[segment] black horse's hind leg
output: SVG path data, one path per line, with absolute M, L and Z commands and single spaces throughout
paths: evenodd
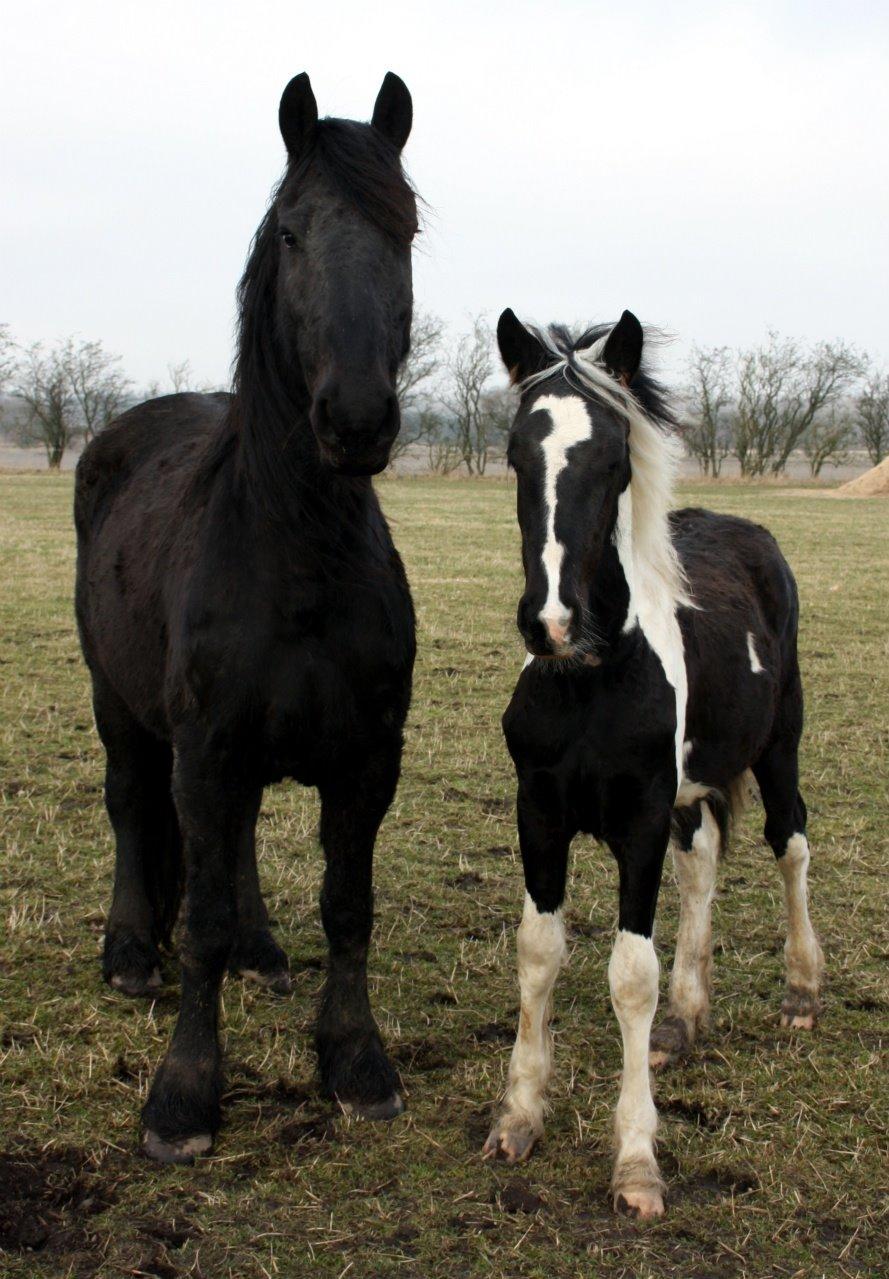
M 319 787 L 322 805 L 320 836 L 327 862 L 320 901 L 322 918 L 329 945 L 329 966 L 316 1024 L 316 1043 L 323 1091 L 352 1113 L 375 1119 L 391 1119 L 403 1111 L 396 1072 L 386 1056 L 370 1006 L 367 988 L 367 957 L 373 918 L 372 863 L 376 833 L 393 797 L 399 772 L 400 751 L 389 751 L 370 758 L 360 773 L 349 774 Z
M 97 726 L 106 750 L 105 801 L 117 843 L 113 896 L 106 926 L 102 974 L 112 987 L 134 996 L 154 993 L 161 985 L 159 944 L 167 941 L 178 909 L 181 881 L 178 827 L 170 789 L 172 751 L 138 724 L 101 677 L 94 677 L 94 703 Z
M 274 940 L 270 932 L 268 913 L 261 894 L 256 856 L 255 825 L 260 800 L 257 795 L 257 814 L 244 825 L 238 854 L 236 878 L 238 921 L 237 937 L 229 960 L 229 970 L 247 979 L 255 981 L 280 994 L 288 993 L 291 987 L 288 958 L 283 950 Z
M 798 732 L 791 731 L 772 743 L 753 768 L 760 790 L 766 814 L 765 837 L 775 853 L 784 884 L 788 931 L 785 947 L 786 987 L 781 1010 L 781 1025 L 796 1029 L 813 1029 L 820 1011 L 820 995 L 824 958 L 809 917 L 807 883 L 809 848 L 806 832 L 807 815 L 805 804 L 798 790 Z
M 184 844 L 186 868 L 186 909 L 180 951 L 182 982 L 179 1015 L 169 1050 L 155 1077 L 143 1114 L 145 1152 L 162 1162 L 189 1162 L 209 1149 L 220 1124 L 222 1077 L 218 1030 L 219 989 L 237 930 L 236 876 L 239 850 L 243 845 L 245 826 L 255 823 L 260 789 L 247 784 L 227 758 L 178 742 L 173 787 Z

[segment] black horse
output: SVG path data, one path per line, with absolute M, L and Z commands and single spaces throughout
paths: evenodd
M 648 1070 L 686 1054 L 708 1019 L 712 960 L 710 907 L 732 799 L 752 768 L 766 811 L 765 831 L 784 881 L 788 926 L 783 1025 L 811 1030 L 817 1014 L 823 958 L 808 915 L 806 809 L 798 788 L 798 756 L 804 704 L 797 656 L 798 598 L 792 573 L 769 532 L 745 520 L 694 509 L 670 511 L 673 477 L 679 454 L 671 415 L 658 387 L 642 368 L 643 330 L 633 315 L 573 340 L 564 329 L 528 330 L 507 310 L 498 323 L 499 350 L 522 394 L 507 453 L 516 474 L 525 586 L 517 617 L 530 656 L 502 722 L 518 778 L 518 826 L 527 892 L 518 943 L 521 1013 L 504 1104 L 485 1146 L 486 1155 L 523 1160 L 543 1131 L 544 1092 L 551 1065 L 549 1005 L 558 970 L 566 955 L 562 910 L 570 841 L 581 830 L 606 842 L 617 860 L 619 883 L 618 931 L 609 967 L 610 991 L 624 1042 L 624 1069 L 615 1119 L 614 1207 L 645 1218 L 663 1213 L 663 1187 L 654 1154 L 656 1117 Z M 671 842 L 680 885 L 680 921 L 667 1016 L 650 1037 L 658 996 L 658 963 L 652 936 L 663 861 Z
M 372 922 L 372 861 L 375 837 L 396 789 L 415 653 L 414 615 L 407 580 L 369 478 L 385 466 L 400 423 L 394 377 L 409 348 L 412 299 L 411 242 L 417 228 L 417 202 L 399 161 L 412 121 L 411 97 L 400 78 L 386 75 L 370 123 L 320 119 L 307 74 L 293 78 L 281 98 L 279 121 L 288 156 L 286 172 L 256 235 L 239 291 L 239 344 L 232 395 L 175 395 L 147 402 L 126 413 L 86 449 L 77 470 L 75 515 L 78 537 L 76 608 L 83 652 L 92 676 L 95 716 L 107 756 L 106 803 L 116 839 L 115 886 L 105 937 L 104 976 L 114 986 L 135 995 L 159 985 L 159 945 L 169 939 L 184 888 L 181 1007 L 176 1029 L 143 1111 L 145 1149 L 158 1160 L 184 1162 L 209 1149 L 220 1122 L 219 988 L 226 967 L 279 988 L 288 986 L 287 959 L 270 934 L 255 862 L 255 827 L 264 786 L 287 777 L 319 789 L 325 861 L 321 909 L 330 961 L 315 1031 L 323 1089 L 345 1107 L 372 1118 L 391 1118 L 404 1108 L 368 1002 L 366 964 Z

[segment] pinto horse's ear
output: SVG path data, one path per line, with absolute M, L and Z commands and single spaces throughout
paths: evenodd
M 641 360 L 643 345 L 643 329 L 638 319 L 630 312 L 625 310 L 620 319 L 611 331 L 605 343 L 601 358 L 602 362 L 609 371 L 626 385 L 630 383 L 638 370 Z
M 403 81 L 391 71 L 386 74 L 376 99 L 371 122 L 373 127 L 389 140 L 400 152 L 406 143 L 412 128 L 412 101 L 410 93 Z
M 497 338 L 500 355 L 509 374 L 511 383 L 516 384 L 535 373 L 542 371 L 552 361 L 543 345 L 536 336 L 524 326 L 511 309 L 507 308 L 500 316 L 497 327 Z
M 285 88 L 280 101 L 279 110 L 279 126 L 290 159 L 298 158 L 312 141 L 318 121 L 318 111 L 316 101 L 307 72 L 303 72 L 292 78 Z

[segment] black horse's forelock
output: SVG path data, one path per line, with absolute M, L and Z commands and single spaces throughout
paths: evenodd
M 404 172 L 397 149 L 373 126 L 329 117 L 319 122 L 313 143 L 298 161 L 291 162 L 272 195 L 269 206 L 253 238 L 247 262 L 237 290 L 238 336 L 233 375 L 232 423 L 252 467 L 272 475 L 283 464 L 280 433 L 254 431 L 249 424 L 259 422 L 276 423 L 283 427 L 294 419 L 295 398 L 300 395 L 300 379 L 282 355 L 277 304 L 278 240 L 278 210 L 281 199 L 295 196 L 312 171 L 318 169 L 347 201 L 400 248 L 409 245 L 417 229 L 417 196 Z M 300 483 L 300 475 L 294 474 L 293 483 Z
M 326 118 L 319 122 L 312 145 L 298 161 L 290 165 L 279 190 L 282 195 L 296 194 L 311 169 L 318 168 L 342 196 L 399 246 L 409 244 L 418 230 L 417 195 L 405 174 L 398 150 L 383 134 L 370 125 L 336 118 Z
M 572 385 L 588 393 L 596 391 L 584 379 L 576 356 L 607 336 L 614 326 L 611 322 L 590 326 L 577 333 L 564 324 L 551 324 L 545 327 L 527 326 L 554 358 L 552 376 L 562 374 Z M 678 422 L 669 393 L 663 385 L 649 373 L 643 355 L 643 362 L 628 387 L 646 414 L 659 429 L 669 433 L 677 429 Z M 646 328 L 646 339 L 664 336 L 657 331 Z M 533 380 L 538 384 L 547 379 L 545 371 Z

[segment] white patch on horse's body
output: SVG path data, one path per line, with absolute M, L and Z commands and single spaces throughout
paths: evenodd
M 608 971 L 612 1004 L 620 1025 L 623 1044 L 623 1068 L 620 1095 L 615 1115 L 616 1156 L 612 1187 L 617 1207 L 621 1198 L 641 1216 L 660 1215 L 663 1211 L 663 1188 L 654 1153 L 657 1117 L 651 1090 L 649 1067 L 649 1037 L 657 1005 L 659 966 L 652 939 L 620 929 L 615 940 Z
M 712 962 L 711 921 L 711 906 L 715 888 L 721 839 L 718 825 L 709 806 L 704 802 L 701 807 L 701 824 L 694 833 L 689 852 L 674 842 L 672 849 L 680 895 L 680 915 L 674 963 L 670 981 L 670 997 L 669 1014 L 680 1018 L 685 1024 L 689 1042 L 693 1042 L 697 1033 L 705 1027 L 709 1011 Z
M 542 557 L 542 561 L 547 581 L 547 596 L 539 617 L 556 644 L 565 643 L 566 629 L 572 617 L 560 598 L 560 584 L 564 547 L 556 537 L 555 524 L 558 477 L 566 465 L 568 450 L 576 444 L 590 438 L 592 424 L 583 398 L 579 396 L 548 396 L 541 396 L 534 406 L 535 411 L 542 410 L 548 413 L 552 422 L 552 430 L 540 443 L 544 461 L 544 499 L 546 510 L 546 533 Z
M 683 781 L 683 767 L 685 759 L 685 722 L 688 690 L 683 641 L 677 615 L 679 600 L 675 587 L 640 551 L 634 532 L 634 497 L 632 483 L 620 494 L 614 542 L 629 591 L 629 605 L 623 629 L 627 633 L 637 624 L 662 665 L 667 680 L 673 690 L 675 701 L 675 751 L 677 796 Z
M 791 1006 L 795 995 L 799 1009 L 788 1008 L 783 1016 L 784 1023 L 795 1028 L 811 1029 L 817 1016 L 819 991 L 824 963 L 823 954 L 810 920 L 808 908 L 807 875 L 810 857 L 808 841 L 803 833 L 795 833 L 788 841 L 784 855 L 778 858 L 778 864 L 784 883 L 788 930 L 785 946 L 785 959 L 788 991 L 786 1003 Z M 798 993 L 808 996 L 808 1000 L 799 1000 Z
M 761 673 L 765 670 L 760 661 L 756 650 L 753 632 L 747 631 L 747 647 L 751 671 L 755 674 Z
M 517 937 L 518 969 L 521 999 L 519 1025 L 509 1068 L 509 1080 L 501 1111 L 485 1146 L 485 1153 L 490 1156 L 502 1152 L 512 1162 L 524 1159 L 543 1130 L 544 1096 L 552 1065 L 552 1035 L 549 1027 L 551 994 L 559 971 L 567 956 L 562 910 L 540 913 L 530 896 L 526 892 L 523 914 Z

